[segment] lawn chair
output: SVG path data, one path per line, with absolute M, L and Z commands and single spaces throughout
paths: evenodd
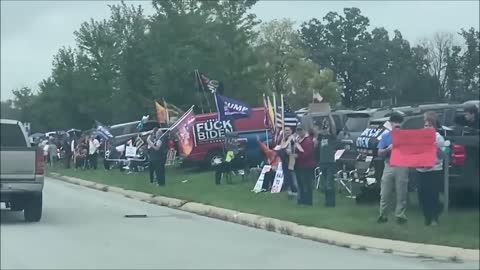
M 167 153 L 167 159 L 165 165 L 166 166 L 174 166 L 176 164 L 176 160 L 177 156 L 176 157 L 177 151 L 174 149 L 169 149 Z

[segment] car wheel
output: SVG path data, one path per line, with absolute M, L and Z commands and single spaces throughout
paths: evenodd
M 40 221 L 42 214 L 42 206 L 43 202 L 42 195 L 41 193 L 39 194 L 34 194 L 29 197 L 25 204 L 24 213 L 24 217 L 27 222 L 36 222 Z
M 207 159 L 207 166 L 210 168 L 212 168 L 218 165 L 217 160 L 221 160 L 223 159 L 223 155 L 220 151 L 216 151 L 208 154 Z

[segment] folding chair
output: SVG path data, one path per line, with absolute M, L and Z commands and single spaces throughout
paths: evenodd
M 176 162 L 176 155 L 177 151 L 174 149 L 169 149 L 167 153 L 167 159 L 165 165 L 166 166 L 174 166 Z

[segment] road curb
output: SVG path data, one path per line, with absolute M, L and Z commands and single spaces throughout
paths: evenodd
M 480 261 L 479 249 L 473 249 L 416 243 L 350 234 L 327 229 L 306 226 L 291 222 L 237 211 L 178 199 L 161 196 L 153 196 L 152 194 L 124 189 L 117 187 L 100 184 L 95 182 L 67 176 L 61 175 L 57 173 L 49 173 L 48 176 L 58 180 L 105 192 L 111 192 L 120 194 L 126 197 L 188 212 L 252 227 L 301 238 L 348 248 L 363 250 L 369 249 L 382 251 L 386 253 L 392 253 L 404 256 L 412 256 L 445 260 L 458 261 Z

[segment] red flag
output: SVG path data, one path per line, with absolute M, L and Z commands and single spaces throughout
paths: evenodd
M 194 145 L 194 140 L 192 130 L 195 119 L 195 115 L 193 111 L 193 105 L 178 121 L 173 124 L 171 128 L 172 132 L 178 140 L 178 153 L 183 156 L 188 156 L 192 152 Z
M 415 130 L 392 130 L 392 144 L 393 146 L 390 161 L 390 166 L 407 167 L 415 168 L 422 167 L 433 167 L 436 161 L 437 150 L 436 141 L 436 134 L 434 129 L 419 129 Z

